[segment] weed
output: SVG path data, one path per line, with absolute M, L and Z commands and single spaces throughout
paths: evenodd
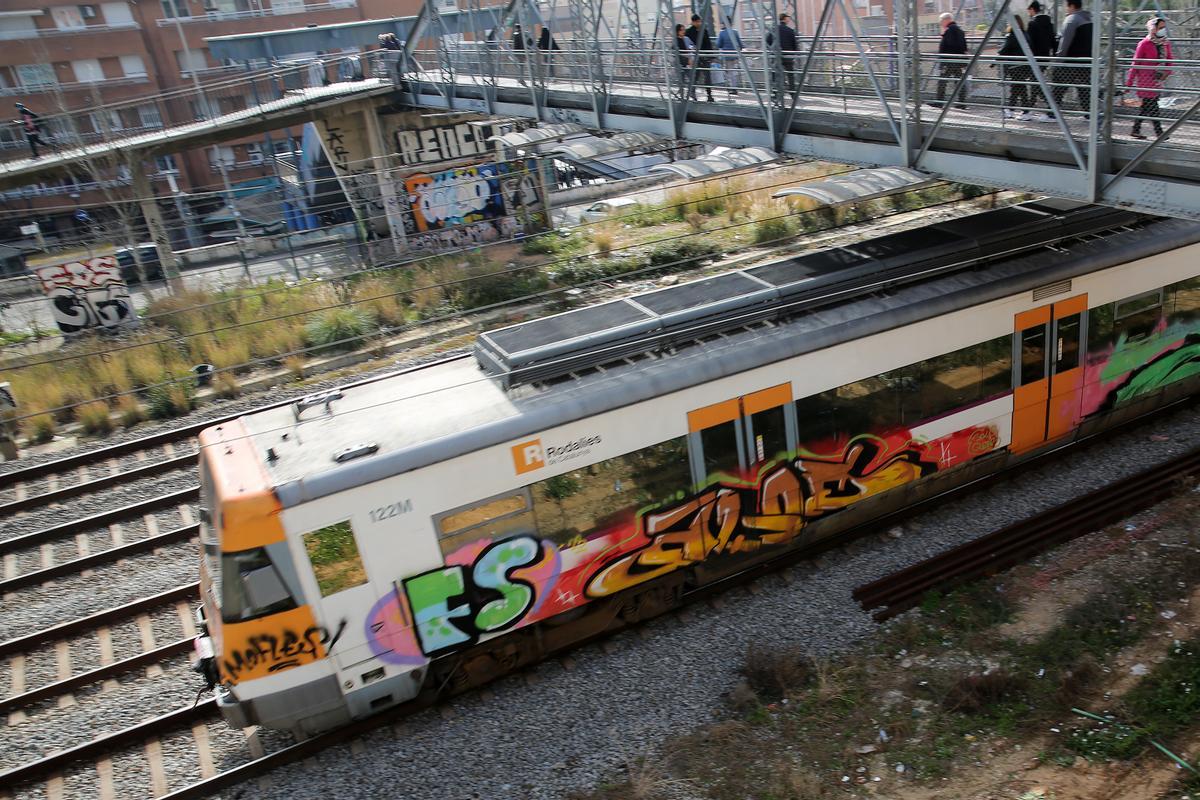
M 648 255 L 649 266 L 662 268 L 662 271 L 676 272 L 689 270 L 698 267 L 711 257 L 719 253 L 717 245 L 706 239 L 699 237 L 693 237 L 689 239 L 663 243 L 652 248 Z
M 54 417 L 47 413 L 30 416 L 24 421 L 29 439 L 36 444 L 46 443 L 54 439 L 56 432 L 56 423 Z
M 977 581 L 958 588 L 945 595 L 935 591 L 929 593 L 922 599 L 921 610 L 926 618 L 936 618 L 941 626 L 957 633 L 973 633 L 1009 621 L 1013 614 L 1012 602 L 994 583 L 987 581 Z
M 75 414 L 85 433 L 89 435 L 106 435 L 112 431 L 113 425 L 107 404 L 103 401 L 98 400 L 77 406 L 75 410 Z
M 405 310 L 400 298 L 395 294 L 396 289 L 381 277 L 369 277 L 354 284 L 351 295 L 358 307 L 373 315 L 381 325 L 396 327 L 403 325 L 406 321 Z
M 155 386 L 148 390 L 147 397 L 147 405 L 150 416 L 155 419 L 170 419 L 187 413 L 191 410 L 193 403 L 193 397 L 190 385 L 190 378 L 182 378 L 170 383 Z
M 673 208 L 644 204 L 637 204 L 634 209 L 623 216 L 624 221 L 635 227 L 644 228 L 657 227 L 675 221 L 679 218 Z
M 693 231 L 698 233 L 705 231 L 706 220 L 705 216 L 697 212 L 690 212 L 686 215 L 685 220 Z
M 298 381 L 302 380 L 305 376 L 306 359 L 300 355 L 291 355 L 284 359 L 283 364 L 290 374 L 293 380 Z
M 793 236 L 795 232 L 790 222 L 785 217 L 769 217 L 759 220 L 753 227 L 753 240 L 755 244 L 774 244 Z
M 146 419 L 146 411 L 136 397 L 132 395 L 124 395 L 117 399 L 116 406 L 121 425 L 126 428 L 133 427 Z
M 979 713 L 1000 702 L 1011 698 L 1021 692 L 1025 686 L 1025 680 L 1002 669 L 980 674 L 965 675 L 954 683 L 943 699 L 942 704 L 946 710 L 968 713 Z
M 232 372 L 226 371 L 222 371 L 215 376 L 212 384 L 214 394 L 218 397 L 228 399 L 232 399 L 238 397 L 241 392 L 241 385 L 239 380 Z
M 582 249 L 586 243 L 583 237 L 573 234 L 564 235 L 554 232 L 550 232 L 527 238 L 522 245 L 522 252 L 527 255 L 550 255 L 571 253 Z
M 614 237 L 612 233 L 608 231 L 594 231 L 591 236 L 592 242 L 596 249 L 597 254 L 602 258 L 608 258 L 611 254 L 614 244 Z
M 311 319 L 305 327 L 305 336 L 307 343 L 321 351 L 348 350 L 361 345 L 361 339 L 372 329 L 372 320 L 367 313 L 355 307 L 337 307 L 320 312 Z
M 816 676 L 816 666 L 812 658 L 798 647 L 777 648 L 767 648 L 752 645 L 747 652 L 740 671 L 753 691 L 763 702 L 775 702 L 811 684 Z

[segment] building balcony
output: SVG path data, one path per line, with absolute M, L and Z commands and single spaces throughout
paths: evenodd
M 158 27 L 171 27 L 178 23 L 185 25 L 204 22 L 213 23 L 279 16 L 286 16 L 332 10 L 348 9 L 357 7 L 357 0 L 333 0 L 329 2 L 309 3 L 302 5 L 282 5 L 278 7 L 231 12 L 211 10 L 202 14 L 185 17 L 162 18 L 157 20 Z
M 60 29 L 56 28 L 39 28 L 17 31 L 0 31 L 0 40 L 18 41 L 33 38 L 55 38 L 80 35 L 86 35 L 110 33 L 124 33 L 141 30 L 137 23 L 126 23 L 114 25 L 99 24 L 75 28 Z
M 125 86 L 150 83 L 150 77 L 146 75 L 139 75 L 116 78 L 107 78 L 98 81 L 50 83 L 18 87 L 0 87 L 0 96 L 27 96 L 35 94 L 54 93 L 68 93 L 90 91 L 94 88 L 102 91 L 111 87 Z

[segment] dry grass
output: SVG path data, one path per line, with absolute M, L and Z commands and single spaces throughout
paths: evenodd
M 37 444 L 52 441 L 56 433 L 56 423 L 54 417 L 49 414 L 39 414 L 27 418 L 21 423 L 26 436 L 31 442 Z
M 117 399 L 116 406 L 121 425 L 126 428 L 133 427 L 146 419 L 146 410 L 135 396 L 131 395 L 125 395 Z
M 219 397 L 227 399 L 232 399 L 238 397 L 241 393 L 241 385 L 236 375 L 228 371 L 222 371 L 215 376 L 212 385 L 214 394 Z
M 597 229 L 592 232 L 591 239 L 596 249 L 596 254 L 605 259 L 610 256 L 614 247 L 615 236 L 610 229 L 605 228 L 603 229 Z
M 816 663 L 801 648 L 767 648 L 753 645 L 747 652 L 741 671 L 751 689 L 765 702 L 775 702 L 810 685 L 818 674 Z
M 370 314 L 382 325 L 396 327 L 403 325 L 406 320 L 406 314 L 402 299 L 396 294 L 397 288 L 381 277 L 373 277 L 357 282 L 350 293 L 355 307 L 363 310 Z
M 108 406 L 104 401 L 94 401 L 78 405 L 75 410 L 75 416 L 86 434 L 91 435 L 105 435 L 113 431 L 113 424 Z
M 283 365 L 289 372 L 294 380 L 299 381 L 303 380 L 305 376 L 306 359 L 302 356 L 298 355 L 287 356 L 283 361 Z

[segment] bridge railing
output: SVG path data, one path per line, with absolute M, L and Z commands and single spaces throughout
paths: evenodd
M 358 56 L 339 56 L 277 64 L 268 68 L 237 73 L 165 93 L 76 109 L 68 108 L 60 97 L 55 108 L 32 108 L 37 117 L 36 141 L 32 142 L 21 118 L 0 125 L 0 162 L 12 162 L 30 158 L 36 145 L 39 157 L 56 152 L 81 154 L 84 159 L 97 154 L 90 146 L 103 144 L 147 147 L 168 128 L 211 125 L 223 118 L 235 119 L 264 112 L 272 104 L 331 83 L 369 79 L 391 81 L 395 75 L 394 59 L 389 63 L 389 51 L 374 51 Z M 123 163 L 121 154 L 106 148 L 102 166 L 113 167 Z
M 501 45 L 467 42 L 416 52 L 415 63 L 424 76 L 451 68 L 460 81 L 514 86 L 543 83 L 551 89 L 592 93 L 598 86 L 613 94 L 679 99 L 688 96 L 703 104 L 711 91 L 714 102 L 790 106 L 795 98 L 799 114 L 815 111 L 880 113 L 885 106 L 899 120 L 901 60 L 894 36 L 822 38 L 818 48 L 775 54 L 748 40 L 740 53 L 718 51 L 681 53 L 674 46 L 648 40 L 605 40 L 597 49 L 566 40 L 558 50 L 522 52 Z M 1132 59 L 1139 37 L 1131 36 L 1114 39 L 1111 75 L 1107 55 L 1098 59 L 1044 58 L 1031 62 L 1023 56 L 998 56 L 1003 37 L 996 36 L 976 55 L 938 56 L 936 38 L 923 39 L 915 84 L 908 87 L 908 96 L 923 121 L 930 124 L 942 116 L 942 107 L 953 98 L 947 125 L 978 124 L 1059 135 L 1086 136 L 1091 114 L 1091 75 L 1099 70 L 1101 123 L 1112 92 L 1112 135 L 1129 138 L 1139 117 L 1145 130 L 1172 125 L 1200 100 L 1200 39 L 1174 40 L 1172 64 L 1153 79 L 1146 79 L 1146 68 Z M 1200 138 L 1200 120 L 1187 119 L 1177 126 L 1171 137 Z

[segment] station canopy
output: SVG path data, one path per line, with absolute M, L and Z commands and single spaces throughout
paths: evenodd
M 717 147 L 711 153 L 697 158 L 656 165 L 649 170 L 670 173 L 686 178 L 696 178 L 748 167 L 779 160 L 780 156 L 772 150 L 762 147 L 747 147 L 738 149 Z
M 928 186 L 938 181 L 934 178 L 916 170 L 898 167 L 862 169 L 850 173 L 779 190 L 772 195 L 776 198 L 802 196 L 813 199 L 820 205 L 833 207 L 851 204 Z
M 597 137 L 564 143 L 549 150 L 549 152 L 566 156 L 579 160 L 593 159 L 599 156 L 645 147 L 665 140 L 652 134 L 644 132 L 625 132 L 606 138 Z
M 587 132 L 583 126 L 573 123 L 553 123 L 555 124 L 540 125 L 516 132 L 490 137 L 488 141 L 499 142 L 502 146 L 520 148 L 529 146 L 554 139 L 570 136 L 576 136 Z

